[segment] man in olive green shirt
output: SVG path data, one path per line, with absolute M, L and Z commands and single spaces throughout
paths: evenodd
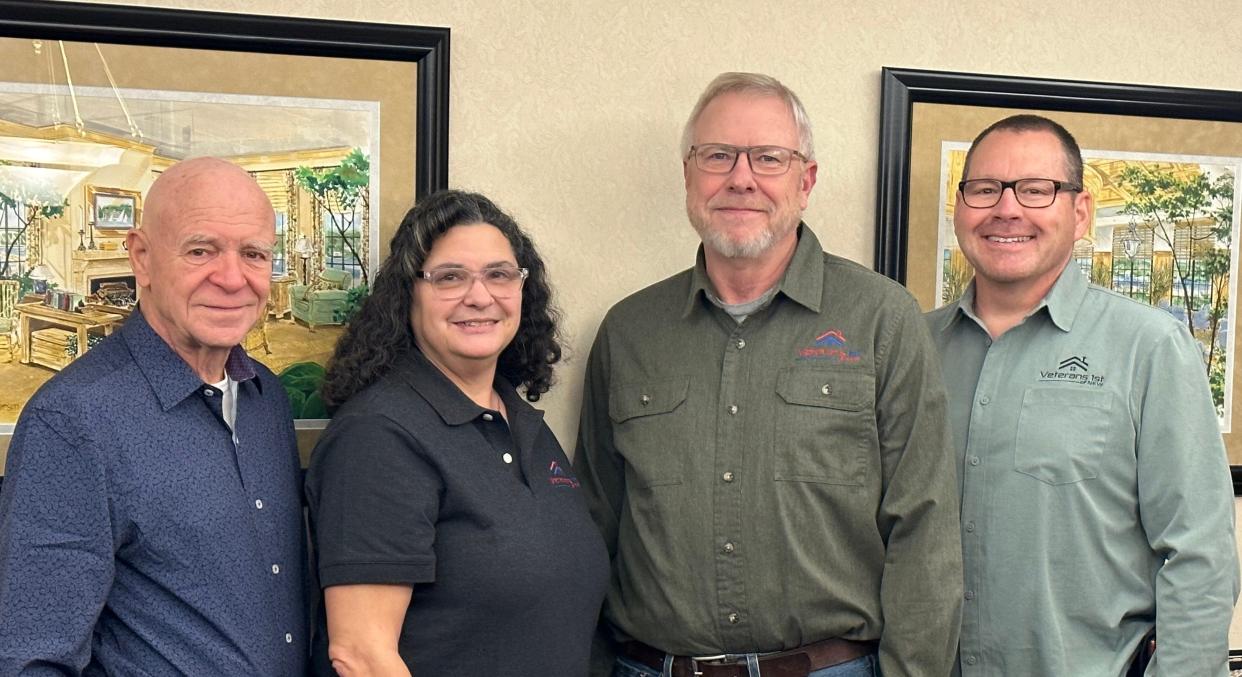
M 579 478 L 612 556 L 613 576 L 602 617 L 617 645 L 619 675 L 859 675 L 881 669 L 886 677 L 947 675 L 955 653 L 961 602 L 961 560 L 956 489 L 939 366 L 915 301 L 896 284 L 854 263 L 826 254 L 811 230 L 799 222 L 818 173 L 806 114 L 794 93 L 768 76 L 726 73 L 710 84 L 687 124 L 683 150 L 688 216 L 704 242 L 694 267 L 617 303 L 600 327 L 589 361 L 576 459 Z
M 1072 136 L 1055 121 L 1024 114 L 1002 120 L 980 134 L 971 147 L 956 198 L 954 225 L 961 251 L 975 268 L 975 278 L 963 298 L 927 316 L 942 357 L 958 451 L 966 590 L 958 669 L 965 677 L 1070 675 L 1086 677 L 1123 676 L 1151 630 L 1156 629 L 1156 651 L 1146 675 L 1226 676 L 1228 629 L 1238 589 L 1231 482 L 1200 349 L 1184 324 L 1163 311 L 1091 285 L 1070 257 L 1074 243 L 1087 232 L 1093 213 L 1092 196 L 1083 190 L 1082 156 Z

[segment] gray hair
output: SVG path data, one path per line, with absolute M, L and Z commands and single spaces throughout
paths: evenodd
M 798 131 L 799 141 L 799 151 L 809 160 L 814 160 L 814 146 L 812 129 L 809 117 L 801 101 L 795 93 L 775 78 L 764 74 L 737 72 L 727 72 L 719 75 L 709 84 L 696 103 L 683 130 L 681 148 L 681 157 L 686 158 L 693 143 L 693 129 L 706 106 L 717 97 L 727 93 L 742 92 L 750 94 L 773 96 L 785 102 L 791 110 Z

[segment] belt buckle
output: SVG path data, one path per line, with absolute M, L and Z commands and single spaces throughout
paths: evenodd
M 738 658 L 731 653 L 717 653 L 717 655 L 711 656 L 687 656 L 691 661 L 691 665 L 693 669 L 692 675 L 695 677 L 703 677 L 703 672 L 698 666 L 700 661 L 707 663 L 717 663 L 717 665 L 724 665 L 723 661 L 727 661 L 731 658 Z
M 693 677 L 702 677 L 704 673 L 699 668 L 699 662 L 701 661 L 705 663 L 722 661 L 731 657 L 731 654 L 720 654 L 709 656 L 694 656 L 688 657 L 691 663 Z

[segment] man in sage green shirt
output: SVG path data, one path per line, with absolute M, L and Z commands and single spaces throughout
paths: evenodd
M 1221 677 L 1227 674 L 1228 629 L 1238 588 L 1231 482 L 1200 348 L 1183 323 L 1161 310 L 1089 284 L 1070 255 L 1075 241 L 1087 233 L 1093 214 L 1092 196 L 1083 189 L 1082 158 L 1074 139 L 1061 125 L 1040 116 L 1024 115 L 1004 119 L 981 133 L 972 144 L 956 198 L 954 225 L 961 250 L 976 272 L 963 298 L 927 316 L 942 356 L 959 465 L 966 590 L 958 670 L 966 677 L 1074 675 L 1084 677 L 1124 676 L 1152 629 L 1156 631 L 1155 654 L 1145 674 Z
M 902 287 L 854 263 L 824 253 L 813 231 L 799 222 L 817 175 L 809 125 L 797 96 L 771 77 L 727 72 L 710 84 L 687 124 L 683 150 L 688 215 L 703 241 L 694 267 L 619 302 L 603 321 L 589 359 L 576 461 L 579 478 L 612 556 L 613 576 L 603 615 L 604 628 L 616 642 L 616 675 L 872 675 L 878 666 L 886 677 L 947 675 L 956 647 L 962 590 L 958 508 L 940 367 L 916 303 Z

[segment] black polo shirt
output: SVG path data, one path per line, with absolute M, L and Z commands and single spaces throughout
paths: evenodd
M 477 406 L 415 349 L 387 376 L 354 397 L 335 415 L 313 452 L 306 483 L 321 586 L 364 584 L 412 584 L 413 598 L 400 633 L 399 652 L 416 675 L 586 675 L 591 638 L 608 578 L 608 556 L 598 532 L 588 516 L 570 463 L 539 412 L 527 403 L 499 376 L 495 384 L 508 410 L 508 424 L 497 412 Z M 315 664 L 327 666 L 324 617 L 320 612 Z

